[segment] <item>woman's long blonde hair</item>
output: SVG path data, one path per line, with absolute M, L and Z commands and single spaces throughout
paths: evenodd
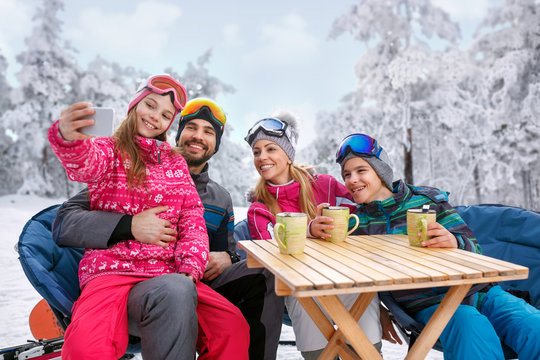
M 139 149 L 135 141 L 135 137 L 137 133 L 136 115 L 135 111 L 138 104 L 129 111 L 127 118 L 125 118 L 113 134 L 113 138 L 115 141 L 115 151 L 119 153 L 125 170 L 128 163 L 127 176 L 128 187 L 130 188 L 142 185 L 146 178 L 146 166 L 139 152 Z M 165 132 L 153 138 L 162 141 L 167 141 L 167 136 Z
M 308 221 L 316 217 L 316 201 L 313 193 L 312 184 L 315 184 L 313 175 L 308 171 L 314 168 L 313 166 L 304 165 L 290 164 L 289 167 L 289 173 L 294 180 L 300 184 L 300 195 L 299 199 L 301 212 L 307 213 Z M 254 191 L 254 197 L 265 204 L 274 216 L 281 211 L 277 200 L 269 191 L 266 186 L 266 182 L 261 176 L 256 185 Z

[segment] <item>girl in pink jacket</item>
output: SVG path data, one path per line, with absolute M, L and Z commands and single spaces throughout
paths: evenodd
M 246 358 L 249 341 L 248 327 L 238 309 L 200 282 L 208 261 L 209 243 L 203 214 L 204 210 L 184 158 L 166 142 L 166 132 L 186 103 L 186 91 L 182 85 L 168 75 L 158 75 L 150 78 L 140 87 L 129 104 L 127 117 L 120 125 L 112 137 L 100 137 L 89 139 L 70 139 L 77 119 L 62 117 L 50 127 L 48 135 L 51 146 L 63 165 L 70 179 L 88 184 L 91 209 L 109 211 L 132 215 L 157 206 L 168 206 L 167 210 L 157 215 L 171 223 L 177 234 L 176 241 L 159 245 L 141 243 L 135 240 L 120 241 L 107 249 L 87 249 L 79 265 L 79 277 L 82 294 L 74 306 L 72 321 L 66 332 L 62 358 L 82 359 L 86 358 L 117 359 L 123 355 L 128 344 L 127 298 L 130 289 L 139 282 L 149 278 L 172 273 L 184 274 L 197 284 L 198 295 L 215 299 L 215 313 L 210 313 L 198 306 L 200 332 L 199 337 L 200 358 L 232 358 L 245 349 Z M 228 309 L 230 322 L 239 322 L 242 342 L 238 343 L 228 356 L 225 343 L 216 353 L 209 353 L 208 339 L 213 339 L 212 329 L 207 328 L 205 319 L 216 316 L 220 305 Z M 117 309 L 111 320 L 110 303 L 106 312 L 101 310 L 100 304 L 111 301 Z M 81 112 L 86 110 L 87 104 L 81 103 Z M 227 331 L 227 323 L 220 330 Z M 102 336 L 110 332 L 112 336 Z

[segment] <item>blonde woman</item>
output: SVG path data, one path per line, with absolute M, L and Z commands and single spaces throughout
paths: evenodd
M 295 151 L 298 135 L 296 118 L 289 113 L 283 112 L 273 117 L 260 120 L 250 129 L 245 139 L 252 149 L 254 165 L 261 176 L 253 192 L 252 203 L 248 210 L 247 218 L 252 239 L 273 239 L 273 227 L 275 223 L 275 215 L 280 212 L 302 212 L 307 214 L 309 222 L 308 237 L 312 221 L 323 204 L 330 205 L 346 205 L 355 207 L 346 188 L 330 175 L 314 175 L 309 166 L 301 166 L 294 163 Z M 293 296 L 287 296 L 285 301 L 295 334 L 297 347 L 305 359 L 314 359 L 318 357 L 327 343 L 326 339 L 302 307 Z M 380 347 L 381 339 L 381 329 L 379 315 L 378 297 L 375 297 L 359 321 L 360 325 L 373 343 Z M 340 297 L 347 307 L 351 307 L 357 296 L 353 294 Z

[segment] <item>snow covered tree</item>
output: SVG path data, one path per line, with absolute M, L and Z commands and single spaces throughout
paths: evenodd
M 246 191 L 254 182 L 252 167 L 250 163 L 246 163 L 245 159 L 250 159 L 250 154 L 249 149 L 235 142 L 230 139 L 230 133 L 232 129 L 231 123 L 229 118 L 229 122 L 225 126 L 225 131 L 222 137 L 219 152 L 209 161 L 210 165 L 209 171 L 211 178 L 227 189 L 230 193 L 235 206 L 247 205 L 244 195 Z M 217 97 L 222 94 L 233 93 L 235 90 L 232 86 L 224 83 L 216 77 L 210 75 L 206 66 L 210 60 L 212 53 L 208 50 L 197 59 L 195 63 L 189 62 L 186 69 L 182 75 L 179 75 L 169 68 L 165 71 L 181 81 L 188 91 L 188 99 L 203 97 L 215 100 L 219 104 Z M 174 134 L 169 138 L 174 138 L 176 134 L 176 126 L 172 126 L 171 132 Z M 223 109 L 226 114 L 228 109 Z
M 230 134 L 233 129 L 230 123 L 226 125 L 224 133 L 221 140 L 221 144 L 218 153 L 209 161 L 210 165 L 209 171 L 211 178 L 227 189 L 230 193 L 233 201 L 234 206 L 249 206 L 245 196 L 246 192 L 252 188 L 256 182 L 258 175 L 252 164 L 252 160 L 250 148 L 246 144 L 235 142 L 230 139 Z
M 182 75 L 178 73 L 170 67 L 165 69 L 165 73 L 169 74 L 173 77 L 177 79 L 183 84 L 187 91 L 188 96 L 188 100 L 199 97 L 203 97 L 215 100 L 219 94 L 233 93 L 236 90 L 232 86 L 224 83 L 217 78 L 209 74 L 209 72 L 206 66 L 210 60 L 212 54 L 212 50 L 208 50 L 198 57 L 195 63 L 188 61 L 186 69 Z M 169 133 L 173 135 L 168 138 L 175 138 L 177 128 L 176 124 L 171 127 Z
M 12 89 L 7 80 L 6 75 L 8 65 L 7 61 L 0 51 L 0 93 L 3 94 L 0 98 L 0 115 L 10 108 L 11 103 L 9 95 Z
M 540 196 L 540 183 L 536 174 L 540 173 L 539 118 L 540 23 L 538 19 L 540 4 L 532 0 L 507 0 L 491 10 L 480 28 L 472 48 L 465 51 L 452 47 L 443 51 L 433 51 L 417 34 L 419 29 L 426 37 L 433 33 L 453 44 L 458 30 L 444 13 L 430 5 L 428 1 L 360 1 L 349 13 L 336 20 L 330 37 L 339 35 L 346 31 L 353 33 L 358 40 L 366 42 L 368 50 L 356 65 L 356 73 L 359 80 L 358 89 L 345 97 L 341 107 L 333 112 L 319 114 L 317 122 L 319 137 L 313 144 L 318 151 L 315 159 L 330 169 L 333 165 L 333 153 L 340 139 L 348 133 L 359 132 L 368 133 L 381 141 L 394 161 L 395 176 L 411 181 L 410 171 L 414 168 L 414 183 L 434 186 L 451 191 L 451 201 L 457 204 L 496 202 L 538 209 Z M 337 134 L 329 139 L 327 134 Z M 401 144 L 405 153 L 400 153 Z
M 5 126 L 5 122 L 0 122 L 0 158 L 2 159 L 0 165 L 0 182 L 2 185 L 0 188 L 0 196 L 14 193 L 22 184 L 22 175 L 15 159 L 16 155 L 13 146 L 14 142 L 11 130 Z M 0 97 L 0 116 L 10 109 L 11 105 L 10 92 L 11 94 L 12 89 L 6 78 L 6 73 L 8 64 L 4 56 L 0 54 L 0 93 L 4 95 Z
M 109 107 L 115 109 L 115 117 L 114 122 L 115 128 L 126 116 L 127 107 L 131 98 L 139 85 L 140 81 L 147 78 L 149 74 L 135 69 L 131 67 L 123 67 L 117 63 L 109 61 L 98 56 L 89 63 L 87 69 L 81 74 L 76 86 L 77 97 L 77 101 L 87 101 L 98 107 Z
M 22 176 L 14 158 L 15 154 L 13 146 L 14 141 L 11 135 L 11 131 L 7 128 L 3 122 L 0 122 L 0 158 L 2 159 L 0 165 L 0 182 L 2 185 L 0 188 L 0 196 L 14 193 L 22 184 Z M 6 73 L 8 65 L 7 61 L 4 56 L 0 54 L 0 93 L 4 95 L 0 97 L 0 116 L 11 108 L 10 95 L 12 89 L 6 78 Z
M 338 178 L 341 178 L 339 166 L 335 162 L 335 155 L 338 145 L 344 137 L 352 133 L 365 133 L 377 138 L 384 144 L 386 137 L 382 138 L 384 132 L 376 125 L 383 125 L 381 120 L 383 113 L 374 107 L 366 107 L 359 106 L 361 94 L 357 92 L 353 92 L 344 97 L 339 108 L 333 111 L 319 112 L 316 116 L 315 126 L 317 129 L 317 136 L 311 145 L 301 150 L 298 155 L 299 161 L 312 165 L 317 165 L 316 172 L 333 175 Z M 371 129 L 366 129 L 368 125 Z
M 117 119 L 123 119 L 129 102 L 138 85 L 138 80 L 144 79 L 149 76 L 141 71 L 137 71 L 130 67 L 125 68 L 117 63 L 108 61 L 98 55 L 94 60 L 89 63 L 87 68 L 81 76 L 77 84 L 77 89 L 80 94 L 80 100 L 90 101 L 94 106 L 101 107 L 110 107 L 116 110 L 117 114 Z
M 333 158 L 338 143 L 344 136 L 353 132 L 366 133 L 380 140 L 393 160 L 396 178 L 404 178 L 411 183 L 418 179 L 425 179 L 425 157 L 423 152 L 430 125 L 438 120 L 431 112 L 438 107 L 432 104 L 430 99 L 435 89 L 445 84 L 438 80 L 443 52 L 432 51 L 426 40 L 434 35 L 452 45 L 459 37 L 459 29 L 446 13 L 426 0 L 411 1 L 395 0 L 390 1 L 360 0 L 348 12 L 336 20 L 329 36 L 334 39 L 346 32 L 353 34 L 355 39 L 364 43 L 366 51 L 354 67 L 358 81 L 357 90 L 344 97 L 342 104 L 334 113 L 320 113 L 316 124 L 320 138 L 313 143 L 318 153 L 314 160 L 325 171 L 338 171 Z M 327 134 L 339 134 L 329 140 Z
M 498 6 L 490 8 L 475 37 L 470 57 L 476 61 L 482 70 L 482 76 L 479 80 L 480 99 L 479 103 L 485 114 L 484 132 L 488 135 L 482 145 L 486 150 L 487 156 L 482 159 L 479 170 L 480 176 L 486 181 L 481 194 L 483 201 L 491 202 L 495 201 L 540 210 L 540 126 L 540 106 L 538 101 L 540 94 L 540 2 L 533 0 L 505 0 Z
M 2 115 L 2 123 L 15 134 L 16 139 L 13 145 L 24 183 L 19 191 L 23 193 L 32 193 L 48 196 L 66 196 L 73 193 L 77 185 L 68 180 L 61 165 L 52 152 L 46 138 L 46 131 L 59 115 L 62 108 L 73 101 L 70 95 L 79 72 L 72 55 L 73 51 L 69 44 L 61 44 L 60 33 L 62 23 L 57 16 L 58 12 L 63 9 L 63 2 L 59 0 L 44 0 L 32 19 L 35 24 L 30 36 L 25 39 L 27 49 L 15 57 L 22 67 L 16 76 L 21 86 L 14 90 L 12 98 L 13 108 Z
M 357 103 L 347 103 L 347 107 L 356 106 L 352 113 L 361 113 L 360 107 L 376 107 L 383 115 L 376 124 L 354 117 L 354 121 L 361 127 L 363 132 L 376 136 L 380 135 L 377 130 L 382 130 L 391 141 L 386 144 L 388 148 L 403 149 L 403 155 L 395 159 L 400 162 L 399 172 L 403 172 L 407 182 L 413 182 L 413 129 L 412 118 L 413 114 L 412 103 L 421 101 L 428 93 L 424 90 L 430 87 L 430 74 L 434 72 L 435 57 L 425 39 L 436 35 L 443 40 L 453 43 L 459 38 L 459 28 L 443 10 L 431 4 L 430 0 L 392 0 L 388 1 L 366 0 L 358 0 L 357 4 L 351 7 L 349 11 L 336 20 L 330 33 L 330 38 L 336 38 L 346 32 L 353 34 L 355 39 L 364 43 L 367 50 L 355 66 L 355 72 L 358 79 L 357 95 L 351 98 Z M 414 120 L 419 129 L 425 128 L 424 123 L 427 119 L 420 117 Z

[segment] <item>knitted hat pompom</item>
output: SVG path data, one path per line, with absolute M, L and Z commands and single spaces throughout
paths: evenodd
M 286 154 L 289 158 L 291 162 L 294 162 L 296 147 L 298 140 L 298 121 L 295 115 L 288 111 L 281 110 L 274 113 L 271 117 L 278 119 L 287 124 L 286 132 L 281 136 L 277 136 L 273 134 L 269 134 L 263 131 L 259 131 L 254 138 L 249 141 L 248 142 L 253 149 L 257 141 L 264 139 L 276 143 Z
M 298 116 L 291 112 L 286 110 L 279 110 L 272 114 L 272 117 L 276 118 L 282 121 L 287 123 L 291 133 L 291 138 L 289 140 L 295 149 L 297 144 L 299 135 L 298 130 L 299 127 L 298 122 Z

